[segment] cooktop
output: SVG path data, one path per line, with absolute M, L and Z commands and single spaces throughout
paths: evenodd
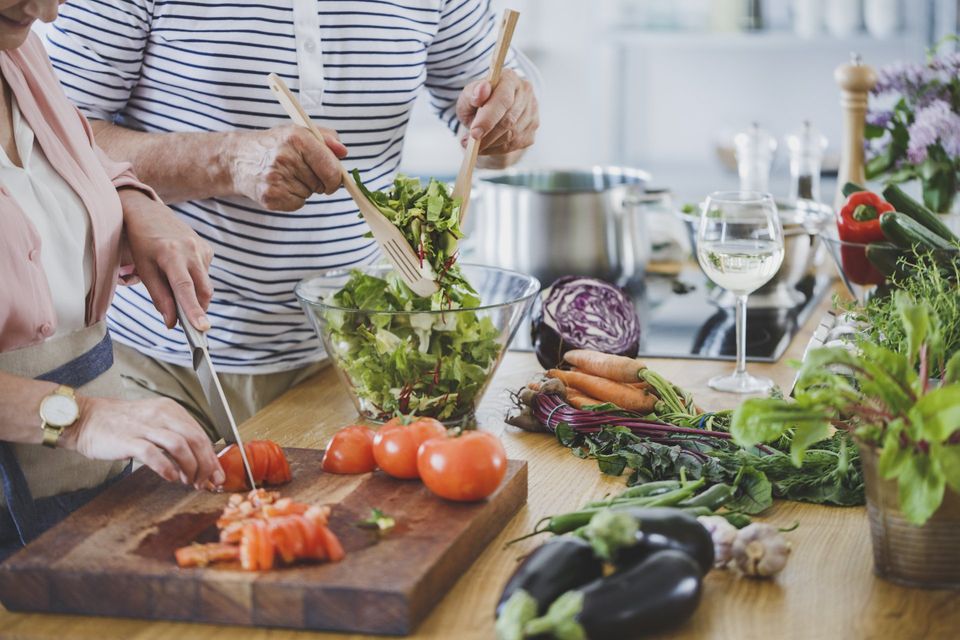
M 641 286 L 628 289 L 640 316 L 642 333 L 639 356 L 725 360 L 736 360 L 735 308 L 717 304 L 723 291 L 715 287 L 698 268 L 694 267 L 675 276 L 648 275 Z M 748 305 L 746 339 L 747 360 L 761 362 L 776 362 L 788 347 L 792 339 L 830 288 L 830 278 L 826 276 L 808 276 L 797 285 L 798 303 L 790 308 L 759 308 Z
M 715 287 L 696 266 L 692 265 L 676 275 L 648 274 L 639 284 L 626 287 L 635 304 L 641 321 L 641 340 L 639 357 L 736 360 L 735 310 L 723 304 L 723 291 Z M 777 362 L 830 287 L 830 277 L 822 276 L 807 276 L 796 287 L 803 301 L 790 308 L 760 308 L 747 306 L 747 360 L 758 362 Z M 532 342 L 528 331 L 521 330 L 511 348 L 530 351 Z

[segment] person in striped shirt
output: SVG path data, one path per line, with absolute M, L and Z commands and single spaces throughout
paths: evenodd
M 334 156 L 357 170 L 370 189 L 387 188 L 399 165 L 406 127 L 415 98 L 424 87 L 436 112 L 465 145 L 468 134 L 481 140 L 481 161 L 488 166 L 508 166 L 534 141 L 539 109 L 531 83 L 516 70 L 522 58 L 514 51 L 495 91 L 484 78 L 495 41 L 497 22 L 487 0 L 206 0 L 72 0 L 61 8 L 61 18 L 44 32 L 45 44 L 67 94 L 93 122 L 99 144 L 115 159 L 131 162 L 137 173 L 216 251 L 209 275 L 216 289 L 209 308 L 211 354 L 236 417 L 241 421 L 320 366 L 325 354 L 292 295 L 294 286 L 308 271 L 367 264 L 380 257 L 349 196 L 342 190 Z M 173 317 L 160 317 L 142 287 L 119 290 L 107 318 L 129 386 L 136 394 L 170 396 L 188 407 L 216 438 L 208 407 L 193 374 L 185 340 Z M 323 132 L 326 145 L 291 124 L 264 80 L 270 71 L 282 76 Z

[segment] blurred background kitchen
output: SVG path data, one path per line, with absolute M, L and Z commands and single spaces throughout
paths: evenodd
M 756 122 L 778 140 L 770 182 L 774 195 L 788 195 L 789 165 L 785 135 L 799 131 L 806 119 L 830 141 L 824 159 L 825 169 L 835 168 L 841 130 L 839 92 L 832 71 L 856 52 L 875 69 L 895 61 L 923 61 L 927 47 L 959 29 L 958 0 L 544 0 L 493 0 L 496 8 L 513 7 L 522 13 L 514 41 L 538 67 L 542 76 L 541 125 L 536 146 L 526 154 L 522 167 L 581 167 L 603 163 L 642 168 L 653 174 L 653 185 L 670 187 L 680 198 L 699 198 L 711 190 L 737 187 L 738 180 L 731 150 L 734 134 Z M 432 116 L 426 99 L 419 100 L 405 147 L 403 170 L 414 175 L 454 176 L 462 153 L 447 129 Z
M 775 277 L 750 297 L 746 353 L 750 360 L 776 361 L 820 300 L 829 295 L 835 273 L 828 240 L 819 241 L 820 231 L 834 229 L 834 204 L 844 120 L 835 70 L 857 56 L 876 70 L 897 62 L 924 63 L 929 48 L 960 29 L 960 0 L 492 0 L 496 8 L 513 7 L 522 13 L 513 42 L 534 62 L 541 76 L 541 125 L 536 143 L 512 175 L 478 174 L 462 252 L 466 260 L 510 268 L 537 276 L 545 287 L 562 275 L 591 276 L 618 283 L 627 289 L 642 320 L 641 355 L 729 359 L 736 351 L 733 296 L 708 280 L 694 262 L 698 204 L 712 191 L 745 188 L 772 192 L 785 230 L 785 258 Z M 418 104 L 407 135 L 402 169 L 409 174 L 453 179 L 463 153 L 458 144 L 433 115 L 425 98 Z M 942 45 L 941 54 L 958 47 L 955 40 Z M 527 337 L 521 335 L 513 346 L 527 347 Z

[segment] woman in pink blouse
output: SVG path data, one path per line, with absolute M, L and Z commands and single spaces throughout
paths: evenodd
M 103 320 L 116 284 L 142 280 L 171 328 L 176 322 L 175 299 L 198 329 L 209 329 L 204 310 L 213 291 L 207 273 L 212 254 L 208 246 L 177 218 L 131 172 L 128 165 L 112 162 L 96 147 L 88 122 L 65 98 L 38 38 L 29 31 L 34 20 L 52 21 L 62 0 L 0 0 L 0 337 L 0 559 L 91 498 L 125 471 L 131 458 L 146 465 L 166 479 L 201 486 L 223 483 L 223 472 L 203 429 L 176 403 L 168 400 L 126 401 L 117 398 L 123 387 L 113 367 L 113 351 Z

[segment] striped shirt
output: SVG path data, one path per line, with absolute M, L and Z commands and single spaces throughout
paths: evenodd
M 484 75 L 496 37 L 496 20 L 487 0 L 72 0 L 60 8 L 60 18 L 44 29 L 45 43 L 66 92 L 90 118 L 109 120 L 146 132 L 197 132 L 268 128 L 290 123 L 264 81 L 270 71 L 283 77 L 318 125 L 337 130 L 348 150 L 347 169 L 358 168 L 367 186 L 379 190 L 389 186 L 400 163 L 405 129 L 417 94 L 425 87 L 439 118 L 456 131 L 455 102 L 465 84 Z M 220 370 L 238 373 L 266 373 L 299 367 L 324 355 L 293 294 L 294 285 L 311 271 L 371 263 L 379 258 L 377 249 L 349 196 L 342 189 L 331 196 L 313 195 L 302 209 L 291 213 L 266 211 L 245 198 L 216 198 L 173 205 L 173 209 L 216 251 L 210 274 L 216 291 L 208 313 L 213 327 L 208 335 L 213 359 Z M 167 330 L 142 286 L 119 288 L 107 320 L 115 339 L 159 360 L 189 367 L 190 359 L 182 332 Z

